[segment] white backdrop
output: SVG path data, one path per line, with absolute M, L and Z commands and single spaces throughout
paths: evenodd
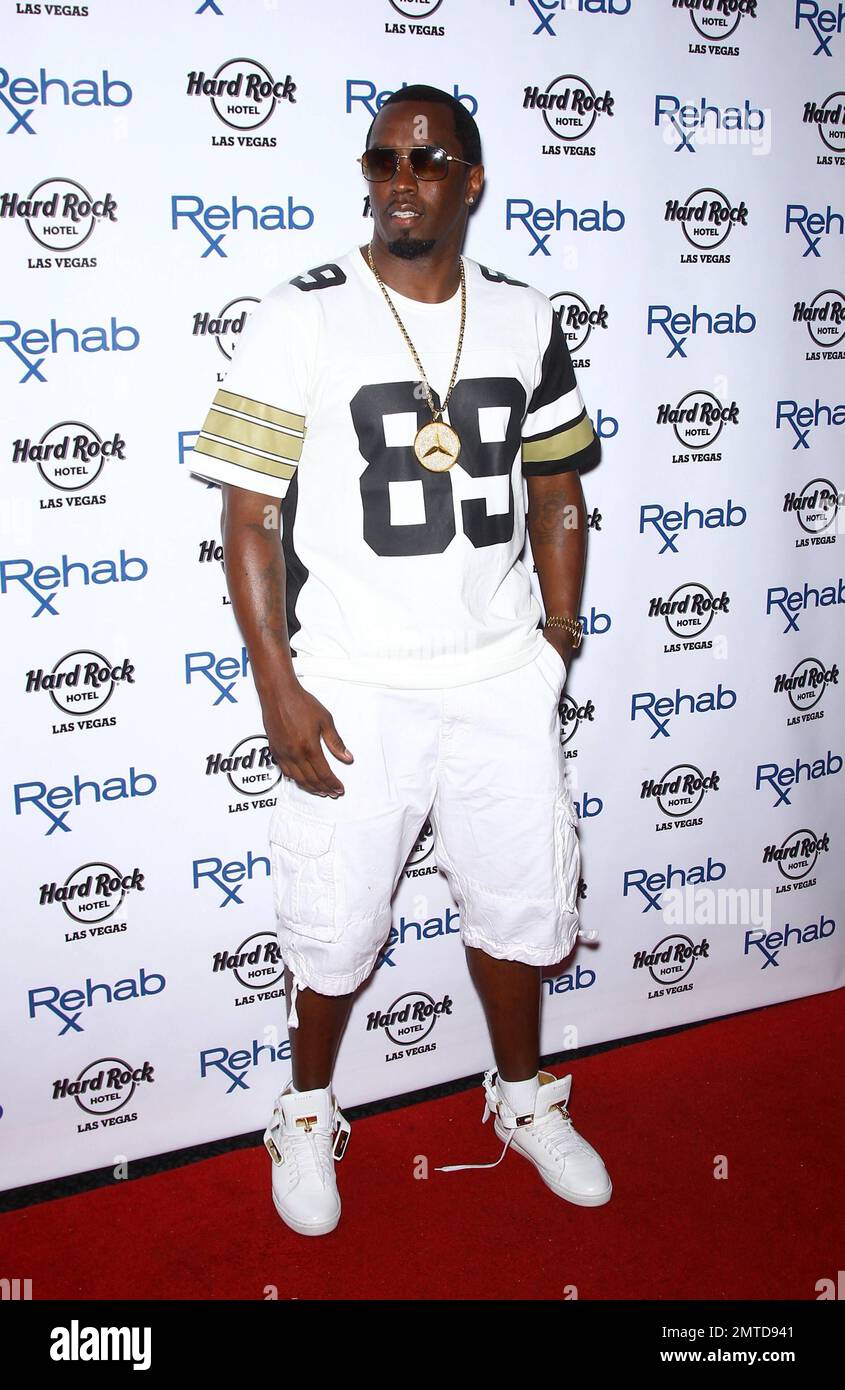
M 2 1185 L 6 1188 L 261 1128 L 290 1069 L 266 848 L 275 769 L 261 768 L 261 716 L 220 566 L 219 491 L 190 477 L 191 448 L 248 310 L 273 285 L 369 239 L 364 187 L 356 161 L 380 95 L 417 80 L 452 89 L 478 114 L 488 182 L 465 247 L 468 255 L 546 291 L 560 307 L 581 389 L 604 448 L 602 464 L 583 480 L 591 521 L 582 649 L 570 672 L 561 717 L 583 849 L 582 925 L 600 933 L 545 979 L 542 1045 L 548 1054 L 833 988 L 842 983 L 842 557 L 843 203 L 845 22 L 836 8 L 806 0 L 681 4 L 665 0 L 264 0 L 93 0 L 85 6 L 3 2 L 0 71 L 2 298 L 0 313 L 4 751 L 3 840 L 8 856 L 3 980 Z M 424 832 L 396 899 L 392 939 L 352 1014 L 334 1083 L 346 1107 L 474 1073 L 493 1060 L 458 935 L 458 918 Z M 414 1034 L 383 1023 L 412 996 L 443 1006 Z M 227 759 L 255 749 L 254 763 L 229 774 Z

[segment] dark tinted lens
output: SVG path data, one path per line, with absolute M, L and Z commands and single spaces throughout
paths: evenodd
M 392 176 L 396 162 L 395 152 L 389 148 L 375 147 L 366 151 L 362 157 L 362 169 L 366 178 L 372 181 L 383 181 L 388 179 Z
M 444 178 L 448 170 L 447 152 L 443 148 L 427 146 L 415 148 L 411 154 L 411 165 L 416 176 L 424 180 L 440 179 Z

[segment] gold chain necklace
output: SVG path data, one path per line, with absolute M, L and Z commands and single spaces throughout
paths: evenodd
M 462 348 L 466 317 L 466 286 L 463 259 L 460 259 L 461 313 L 460 329 L 457 350 L 450 383 L 440 410 L 435 409 L 430 387 L 415 347 L 375 266 L 371 243 L 368 247 L 368 259 L 370 267 L 410 350 L 420 375 L 429 408 L 432 414 L 432 421 L 419 428 L 414 441 L 414 451 L 420 463 L 432 472 L 443 472 L 452 467 L 457 460 L 461 449 L 460 439 L 454 428 L 442 419 L 456 381 Z

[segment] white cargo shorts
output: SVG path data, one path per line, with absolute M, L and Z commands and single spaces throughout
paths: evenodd
M 495 957 L 538 965 L 556 964 L 569 955 L 579 934 L 577 903 L 580 861 L 576 814 L 564 774 L 565 759 L 560 743 L 559 702 L 566 676 L 565 662 L 545 639 L 537 655 L 519 669 L 472 683 L 438 689 L 398 689 L 322 676 L 302 676 L 299 682 L 327 708 L 355 761 L 348 765 L 323 747 L 326 758 L 346 792 L 334 800 L 305 790 L 283 775 L 269 829 L 273 889 L 280 952 L 293 977 L 289 1026 L 297 1026 L 296 991 L 302 986 L 330 996 L 352 993 L 370 974 L 391 929 L 391 900 L 426 819 L 431 819 L 436 863 L 443 870 L 460 913 L 461 941 Z

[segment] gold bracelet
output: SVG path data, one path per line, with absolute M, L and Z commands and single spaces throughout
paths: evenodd
M 582 641 L 583 631 L 581 620 L 565 616 L 554 615 L 546 618 L 544 627 L 561 627 L 571 636 L 573 649 L 578 648 Z

